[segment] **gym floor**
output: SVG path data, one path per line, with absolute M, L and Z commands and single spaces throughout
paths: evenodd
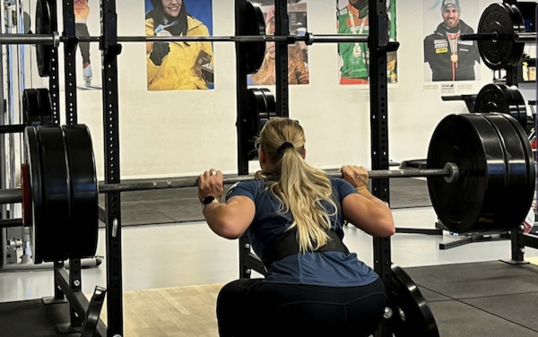
M 142 294 L 151 294 L 156 289 L 198 286 L 195 292 L 208 291 L 207 318 L 211 325 L 210 330 L 214 335 L 213 299 L 218 290 L 215 286 L 237 278 L 239 274 L 238 240 L 227 240 L 214 235 L 205 222 L 197 221 L 143 226 L 127 225 L 122 229 L 123 241 L 123 282 L 125 315 L 129 315 L 134 305 L 131 299 Z M 409 234 L 397 233 L 392 238 L 392 252 L 393 262 L 408 270 L 411 276 L 421 282 L 427 279 L 428 284 L 436 283 L 428 289 L 422 291 L 436 315 L 438 311 L 442 317 L 436 317 L 441 330 L 454 325 L 454 321 L 446 321 L 446 317 L 453 317 L 466 312 L 462 309 L 474 310 L 464 315 L 479 315 L 485 326 L 492 326 L 491 320 L 497 320 L 497 326 L 493 326 L 501 336 L 504 330 L 515 328 L 511 321 L 501 315 L 486 314 L 477 307 L 464 302 L 474 288 L 466 289 L 466 282 L 476 277 L 482 283 L 488 274 L 494 278 L 500 275 L 503 284 L 512 282 L 504 280 L 506 273 L 512 274 L 499 259 L 510 259 L 510 241 L 493 237 L 490 241 L 468 244 L 446 250 L 439 250 L 439 244 L 460 240 L 446 232 L 442 235 Z M 51 270 L 35 270 L 31 271 L 4 271 L 0 273 L 0 303 L 36 299 L 53 295 L 53 276 Z M 437 217 L 431 206 L 395 208 L 393 212 L 397 228 L 434 229 Z M 346 236 L 344 240 L 350 250 L 358 253 L 360 259 L 372 266 L 373 252 L 372 238 L 356 228 L 351 226 L 345 228 Z M 103 259 L 103 265 L 82 270 L 83 293 L 90 295 L 96 286 L 106 287 L 106 266 Z M 538 268 L 522 271 L 528 274 L 519 274 L 514 268 L 514 277 L 526 280 L 515 288 L 511 286 L 512 294 L 532 293 L 538 295 Z M 472 267 L 460 266 L 454 277 L 447 268 L 439 269 L 446 265 L 479 262 L 494 261 L 489 264 L 475 264 L 483 268 L 480 275 L 474 275 Z M 106 255 L 104 228 L 100 228 L 98 255 Z M 538 331 L 519 322 L 517 327 L 526 332 L 525 336 L 538 336 Z M 496 293 L 481 293 L 483 285 L 477 285 L 477 297 L 493 300 Z M 443 282 L 457 284 L 467 290 L 456 292 L 452 289 L 447 290 Z M 538 250 L 527 248 L 525 257 L 536 261 Z M 177 296 L 172 303 L 186 304 L 185 294 Z M 192 336 L 206 336 L 197 330 Z M 125 323 L 137 320 L 129 316 Z M 442 266 L 427 268 L 411 268 L 423 266 Z M 456 330 L 450 336 L 459 336 Z M 460 320 L 462 324 L 475 325 L 471 322 L 465 323 Z M 465 327 L 459 327 L 465 331 L 471 331 Z M 396 188 L 394 195 L 399 196 Z M 180 294 L 180 290 L 171 292 Z M 138 336 L 132 333 L 125 335 Z
M 123 228 L 123 286 L 125 291 L 219 283 L 225 283 L 239 276 L 239 265 L 238 242 L 220 238 L 211 231 L 205 222 L 192 222 L 188 223 L 152 226 L 131 226 Z M 398 233 L 392 237 L 392 250 L 393 262 L 403 267 L 410 267 L 510 259 L 510 240 L 493 240 L 489 242 L 473 243 L 446 250 L 439 250 L 439 244 L 459 240 L 445 232 L 445 235 L 402 234 Z M 52 272 L 45 270 L 0 273 L 0 302 L 34 299 L 53 295 L 53 279 Z M 393 210 L 397 228 L 435 228 L 436 216 L 431 206 L 422 208 L 399 209 Z M 360 259 L 372 266 L 373 250 L 371 237 L 354 227 L 350 226 L 346 228 L 345 242 L 351 251 L 357 252 Z M 83 270 L 83 292 L 90 294 L 96 285 L 106 287 L 106 266 L 104 262 L 100 267 Z M 104 229 L 100 229 L 98 255 L 104 256 L 106 251 Z M 527 248 L 526 257 L 538 257 L 538 250 Z

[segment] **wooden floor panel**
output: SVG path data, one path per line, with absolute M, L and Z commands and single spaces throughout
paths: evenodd
M 218 336 L 215 311 L 217 295 L 223 284 L 211 284 L 209 285 L 200 285 L 172 288 L 155 289 L 132 291 L 125 292 L 123 297 L 124 323 L 124 337 L 213 337 Z M 102 319 L 106 324 L 106 303 L 101 314 Z

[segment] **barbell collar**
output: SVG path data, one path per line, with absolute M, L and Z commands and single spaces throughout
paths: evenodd
M 0 34 L 0 44 L 13 45 L 23 45 L 40 44 L 55 45 L 55 41 L 58 40 L 58 42 L 60 37 L 56 38 L 55 34 Z

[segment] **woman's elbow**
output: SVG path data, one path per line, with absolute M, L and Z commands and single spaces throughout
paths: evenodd
M 237 227 L 237 223 L 222 221 L 220 223 L 216 224 L 213 226 L 211 226 L 214 232 L 218 235 L 224 238 L 232 240 L 240 238 L 243 234 L 244 230 L 238 226 Z
M 378 237 L 384 238 L 389 237 L 395 234 L 396 232 L 395 225 L 393 221 L 391 220 L 392 221 L 387 221 L 381 224 L 380 224 L 379 228 L 381 229 L 379 234 Z
M 396 230 L 394 224 L 392 223 L 391 225 L 387 227 L 386 233 L 385 237 L 389 237 L 395 234 L 396 232 Z

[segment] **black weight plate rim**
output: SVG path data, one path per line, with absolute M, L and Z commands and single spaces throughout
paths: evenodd
M 504 193 L 505 185 L 505 178 L 504 155 L 501 150 L 497 135 L 490 125 L 477 114 L 453 114 L 444 118 L 436 128 L 430 142 L 427 162 L 429 168 L 443 168 L 447 162 L 453 162 L 459 167 L 460 175 L 458 180 L 448 184 L 443 177 L 428 177 L 427 182 L 432 205 L 442 223 L 450 230 L 458 233 L 483 232 L 491 230 L 491 213 L 495 212 L 495 208 Z M 497 160 L 502 157 L 502 161 Z
M 516 86 L 510 86 L 512 87 L 505 86 L 505 90 L 510 99 L 509 100 L 509 104 L 511 112 L 510 115 L 516 119 L 525 130 L 527 126 L 527 118 L 526 103 L 524 97 Z M 517 118 L 514 117 L 516 114 Z
M 40 123 L 45 126 L 49 125 L 53 125 L 53 115 L 52 102 L 49 90 L 44 88 L 37 89 L 40 101 Z
M 489 164 L 487 189 L 485 195 L 482 206 L 482 213 L 479 219 L 479 225 L 475 225 L 476 231 L 483 232 L 498 232 L 506 229 L 506 224 L 500 211 L 505 205 L 502 198 L 505 198 L 508 187 L 506 149 L 500 138 L 497 130 L 488 121 L 484 119 L 483 114 L 474 114 L 465 116 L 478 128 L 480 126 L 481 140 L 483 141 L 487 140 L 487 143 L 483 142 Z
M 36 6 L 36 34 L 53 34 L 50 20 L 51 18 L 51 10 L 49 4 L 46 0 L 38 0 Z M 52 52 L 54 47 L 52 45 L 42 44 L 36 44 L 36 55 L 38 67 L 38 72 L 41 77 L 45 77 L 50 76 L 51 72 Z
M 259 129 L 257 135 L 259 135 L 259 134 L 267 122 L 272 117 L 268 99 L 271 99 L 272 95 L 268 96 L 265 95 L 265 91 L 266 89 L 260 88 L 259 92 L 263 101 L 261 104 L 261 107 L 259 115 Z
M 274 96 L 270 90 L 266 88 L 262 88 L 260 89 L 265 99 L 266 104 L 267 108 L 267 112 L 271 115 L 275 114 L 276 112 L 276 101 Z
M 248 90 L 248 111 L 247 115 L 248 119 L 245 127 L 246 127 L 248 131 L 245 137 L 249 144 L 247 154 L 248 160 L 252 160 L 256 159 L 258 155 L 257 150 L 255 146 L 255 140 L 258 135 L 261 128 L 260 123 L 260 109 L 265 103 L 262 95 L 260 89 L 256 88 Z
M 507 112 L 508 102 L 504 92 L 501 87 L 497 84 L 487 84 L 480 90 L 475 100 L 475 107 L 474 112 L 480 113 L 495 112 Z
M 508 86 L 503 84 L 504 85 L 500 85 L 501 90 L 502 89 L 503 93 L 506 98 L 507 102 L 507 109 L 505 113 L 512 116 L 513 117 L 517 120 L 518 120 L 518 117 L 514 117 L 519 115 L 519 109 L 517 105 L 514 101 L 514 97 L 511 90 L 510 90 Z
M 21 179 L 22 201 L 22 222 L 24 227 L 30 227 L 32 223 L 32 199 L 31 197 L 32 193 L 31 188 L 29 167 L 26 162 L 21 164 Z
M 524 20 L 521 13 L 517 7 L 518 6 L 511 5 L 507 3 L 506 2 L 507 7 L 510 11 L 511 15 L 516 15 L 521 19 L 517 19 L 513 20 L 514 25 L 517 25 L 517 27 L 513 26 L 515 27 L 517 31 L 525 31 L 525 25 Z
M 394 264 L 390 267 L 392 271 L 391 275 L 393 307 L 391 308 L 393 311 L 393 332 L 396 337 L 418 336 L 431 337 L 439 337 L 438 327 L 433 314 L 427 302 L 422 295 L 416 284 L 403 269 Z M 400 318 L 399 307 L 404 313 L 406 318 L 405 322 Z M 394 290 L 400 290 L 399 292 Z
M 60 127 L 46 126 L 39 126 L 37 129 L 37 136 L 40 144 L 42 164 L 44 201 L 46 225 L 50 235 L 48 246 L 47 253 L 44 257 L 44 262 L 64 261 L 69 257 L 70 219 L 70 202 L 69 179 L 66 162 L 65 148 L 62 129 Z
M 525 26 L 524 19 L 520 12 L 516 6 L 505 3 L 509 10 L 509 15 L 511 16 L 514 29 L 516 33 L 525 32 Z M 509 53 L 510 59 L 508 65 L 511 66 L 517 66 L 522 58 L 524 52 L 525 44 L 519 42 L 515 42 L 512 53 Z
M 29 169 L 31 196 L 32 203 L 31 207 L 32 213 L 30 227 L 30 232 L 32 252 L 32 258 L 35 264 L 39 264 L 43 261 L 42 246 L 46 246 L 47 238 L 47 234 L 46 227 L 39 226 L 45 222 L 44 216 L 43 193 L 42 185 L 43 179 L 41 172 L 40 148 L 39 148 L 35 127 L 26 127 L 24 135 L 24 141 L 26 154 L 25 161 Z
M 505 157 L 507 169 L 507 186 L 504 207 L 499 209 L 501 219 L 501 223 L 505 224 L 504 230 L 508 230 L 517 226 L 522 223 L 528 213 L 529 209 L 526 204 L 519 201 L 519 197 L 521 193 L 529 184 L 528 165 L 524 148 L 519 137 L 516 133 L 517 131 L 509 121 L 501 114 L 483 114 L 482 117 L 486 119 L 497 131 L 502 144 L 505 148 Z
M 527 178 L 528 184 L 523 187 L 520 191 L 522 194 L 527 196 L 525 204 L 528 212 L 533 201 L 535 193 L 536 185 L 536 165 L 533 152 L 531 146 L 524 129 L 521 126 L 515 119 L 510 116 L 506 115 L 501 115 L 511 123 L 517 134 L 520 140 L 525 154 L 524 158 L 526 163 L 528 177 Z
M 524 44 L 509 40 L 501 41 L 478 41 L 479 52 L 485 65 L 492 70 L 499 70 L 517 64 L 523 52 Z M 503 34 L 513 34 L 521 31 L 521 26 L 518 19 L 510 7 L 503 3 L 493 3 L 486 8 L 480 19 L 478 33 L 490 33 L 495 32 Z M 493 28 L 491 24 L 487 27 L 485 27 L 486 22 L 494 21 L 495 23 L 499 22 L 495 18 L 503 18 L 503 21 L 513 23 L 512 27 L 505 27 L 504 32 L 501 26 L 496 24 Z
M 72 126 L 62 126 L 63 131 L 66 151 L 66 160 L 68 164 L 69 184 L 71 198 L 70 209 L 71 233 L 69 242 L 70 246 L 69 253 L 69 258 L 89 258 L 95 256 L 98 240 L 98 188 L 96 174 L 95 162 L 91 137 L 89 130 L 85 125 L 74 125 Z
M 40 88 L 36 89 L 38 93 L 40 101 L 40 116 L 52 116 L 53 112 L 52 105 L 52 101 L 51 99 L 49 90 L 46 88 Z
M 266 34 L 265 18 L 259 5 L 247 1 L 246 6 L 246 13 L 245 30 L 244 35 L 263 36 Z M 246 63 L 245 66 L 248 74 L 254 74 L 258 72 L 264 61 L 266 49 L 266 42 L 250 42 L 242 44 L 245 56 L 244 59 Z
M 34 89 L 25 89 L 23 93 L 23 113 L 24 123 L 29 126 L 33 125 L 38 126 L 40 121 L 39 116 L 39 97 L 38 92 Z

